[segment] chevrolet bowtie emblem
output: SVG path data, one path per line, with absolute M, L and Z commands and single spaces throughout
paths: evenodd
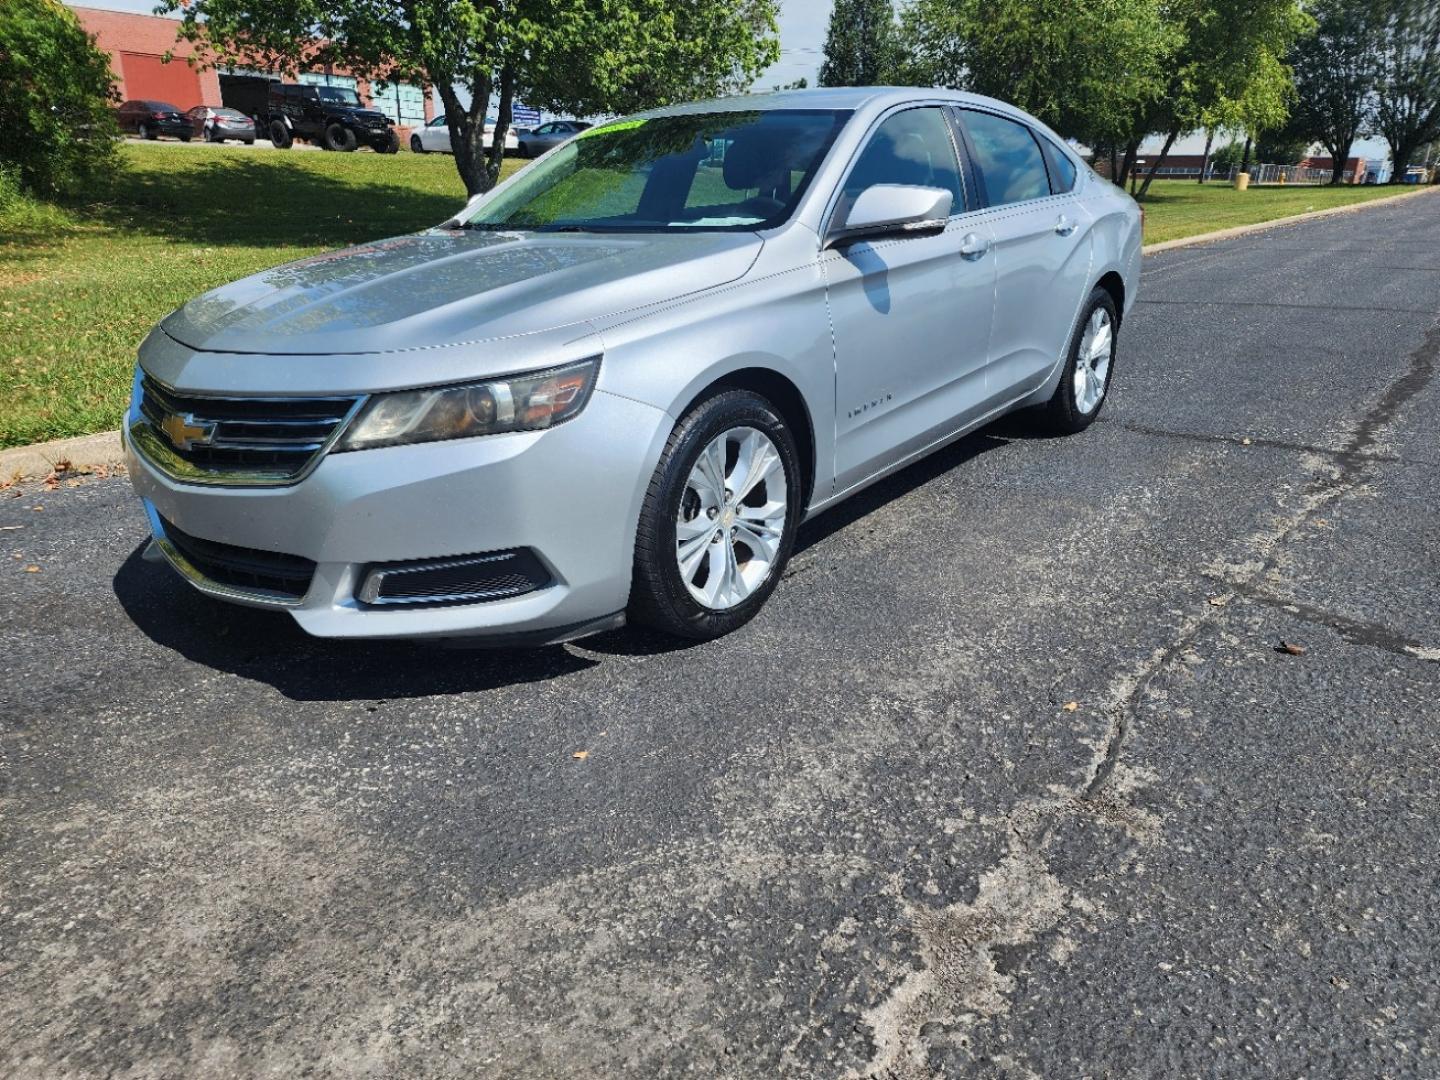
M 167 414 L 159 427 L 177 450 L 188 451 L 194 447 L 207 445 L 213 440 L 216 427 L 214 423 L 197 422 L 192 414 Z

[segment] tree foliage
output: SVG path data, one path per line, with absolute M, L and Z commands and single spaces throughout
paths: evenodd
M 1302 36 L 1292 51 L 1291 61 L 1296 83 L 1297 97 L 1293 120 L 1297 131 L 1322 144 L 1333 159 L 1332 182 L 1340 182 L 1352 147 L 1371 122 L 1379 73 L 1379 37 L 1382 30 L 1381 7 L 1373 0 L 1320 0 L 1310 9 L 1317 22 L 1314 33 Z
M 1100 147 L 1125 142 L 1136 118 L 1154 107 L 1165 90 L 1167 66 L 1179 43 L 1177 32 L 1164 17 L 1161 0 L 916 0 L 901 16 L 907 48 L 903 70 L 905 81 L 967 90 L 1000 98 L 1026 109 L 1063 134 Z
M 1440 137 L 1440 3 L 1435 0 L 1377 0 L 1381 5 L 1375 128 L 1389 143 L 1392 160 L 1392 183 L 1403 180 L 1407 166 L 1416 160 L 1417 153 L 1424 145 Z
M 54 0 L 5 0 L 0 5 L 0 168 L 14 173 L 23 187 L 38 195 L 65 194 L 76 190 L 106 169 L 114 167 L 116 128 L 111 107 L 114 95 L 108 55 L 98 49 L 70 11 Z
M 515 101 L 570 114 L 621 113 L 743 88 L 778 57 L 774 0 L 419 0 L 166 0 L 167 10 L 180 11 L 183 35 L 207 49 L 211 63 L 241 63 L 289 73 L 329 61 L 371 78 L 424 81 L 435 88 L 444 103 L 458 170 L 471 194 L 488 190 L 498 176 L 512 106 Z M 492 97 L 498 97 L 493 147 L 483 151 L 483 128 Z
M 819 79 L 819 86 L 860 86 L 879 85 L 894 81 L 898 56 L 898 43 L 894 11 L 890 0 L 835 0 L 830 17 Z

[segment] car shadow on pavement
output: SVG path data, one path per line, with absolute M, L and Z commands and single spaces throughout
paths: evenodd
M 560 646 L 528 649 L 451 648 L 435 642 L 338 640 L 315 638 L 305 634 L 288 614 L 232 605 L 206 597 L 180 580 L 168 567 L 142 558 L 145 542 L 120 567 L 112 581 L 115 596 L 136 627 L 158 645 L 207 667 L 271 685 L 289 699 L 300 701 L 388 700 L 474 692 L 553 679 L 593 667 L 598 662 Z

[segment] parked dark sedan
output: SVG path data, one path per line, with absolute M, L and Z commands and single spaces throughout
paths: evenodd
M 194 134 L 190 120 L 175 106 L 164 101 L 146 100 L 131 100 L 123 103 L 118 109 L 117 120 L 121 131 L 137 134 L 142 138 L 152 140 L 161 135 L 177 137 L 182 141 L 189 142 Z
M 521 155 L 527 158 L 537 157 L 591 126 L 587 122 L 575 121 L 552 121 L 518 133 L 518 144 Z
M 256 127 L 252 118 L 235 109 L 197 105 L 185 113 L 194 135 L 208 142 L 221 142 L 231 139 L 241 141 L 251 146 L 256 138 Z

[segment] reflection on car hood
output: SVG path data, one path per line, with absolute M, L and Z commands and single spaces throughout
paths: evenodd
M 208 351 L 289 354 L 368 353 L 441 346 L 541 331 L 651 305 L 732 281 L 747 272 L 763 242 L 752 233 L 630 234 L 560 234 L 437 230 L 345 249 L 271 269 L 204 294 L 169 315 L 161 324 L 167 334 L 191 348 Z

